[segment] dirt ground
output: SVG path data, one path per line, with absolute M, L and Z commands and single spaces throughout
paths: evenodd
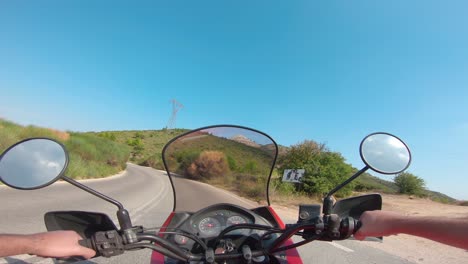
M 382 250 L 405 259 L 411 262 L 425 264 L 453 264 L 468 263 L 468 251 L 461 249 L 449 246 L 430 240 L 408 235 L 397 235 L 393 236 L 385 237 L 383 243 L 367 241 L 360 242 L 372 247 Z M 408 215 L 431 216 L 447 216 L 455 218 L 462 218 L 468 220 L 468 206 L 464 206 L 450 205 L 434 202 L 428 199 L 415 198 L 403 195 L 387 195 L 383 195 L 383 210 L 394 211 Z M 282 216 L 292 220 L 297 218 L 297 209 L 282 207 L 279 208 L 275 206 L 275 210 Z

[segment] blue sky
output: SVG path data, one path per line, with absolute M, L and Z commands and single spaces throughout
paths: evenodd
M 332 150 L 341 152 L 348 162 L 357 167 L 362 167 L 358 152 L 359 141 L 370 132 L 381 131 L 394 133 L 406 141 L 412 150 L 413 162 L 409 171 L 425 179 L 429 188 L 462 199 L 468 199 L 468 49 L 468 4 L 464 1 L 325 1 L 131 1 L 1 1 L 0 9 L 0 116 L 22 124 L 32 124 L 65 130 L 82 131 L 158 129 L 166 126 L 171 114 L 171 99 L 175 98 L 185 106 L 177 116 L 177 127 L 193 128 L 220 123 L 245 125 L 264 131 L 283 145 L 295 144 L 307 138 L 326 143 Z

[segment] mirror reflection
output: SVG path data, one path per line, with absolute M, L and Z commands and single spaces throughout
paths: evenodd
M 409 166 L 411 159 L 411 155 L 407 146 L 398 138 L 392 135 L 384 133 L 375 133 L 377 134 L 372 134 L 366 137 L 361 144 L 361 156 L 364 162 L 372 169 L 380 173 L 387 174 L 394 174 L 402 172 Z
M 46 139 L 31 139 L 22 142 L 7 150 L 0 159 L 0 179 L 6 184 L 19 189 L 34 189 L 52 183 L 63 172 L 66 167 L 67 161 L 67 156 L 63 147 L 58 143 L 52 140 Z

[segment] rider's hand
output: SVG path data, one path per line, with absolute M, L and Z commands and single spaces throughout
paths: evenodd
M 82 239 L 82 237 L 74 231 L 54 231 L 48 232 L 35 234 L 31 235 L 33 239 L 31 247 L 30 254 L 36 255 L 44 257 L 64 257 L 81 256 L 87 259 L 95 256 L 96 252 L 93 250 L 82 246 L 78 244 L 78 241 Z
M 362 214 L 360 218 L 361 227 L 354 235 L 355 239 L 362 240 L 368 237 L 378 237 L 391 235 L 399 233 L 398 232 L 397 228 L 400 222 L 404 219 L 405 216 L 393 212 L 383 211 L 367 211 Z

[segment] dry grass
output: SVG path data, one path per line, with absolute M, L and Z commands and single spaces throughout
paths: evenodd
M 62 141 L 66 141 L 70 138 L 70 134 L 68 132 L 52 129 L 51 128 L 47 129 L 51 132 L 52 132 L 52 134 L 56 135 L 57 138 Z

